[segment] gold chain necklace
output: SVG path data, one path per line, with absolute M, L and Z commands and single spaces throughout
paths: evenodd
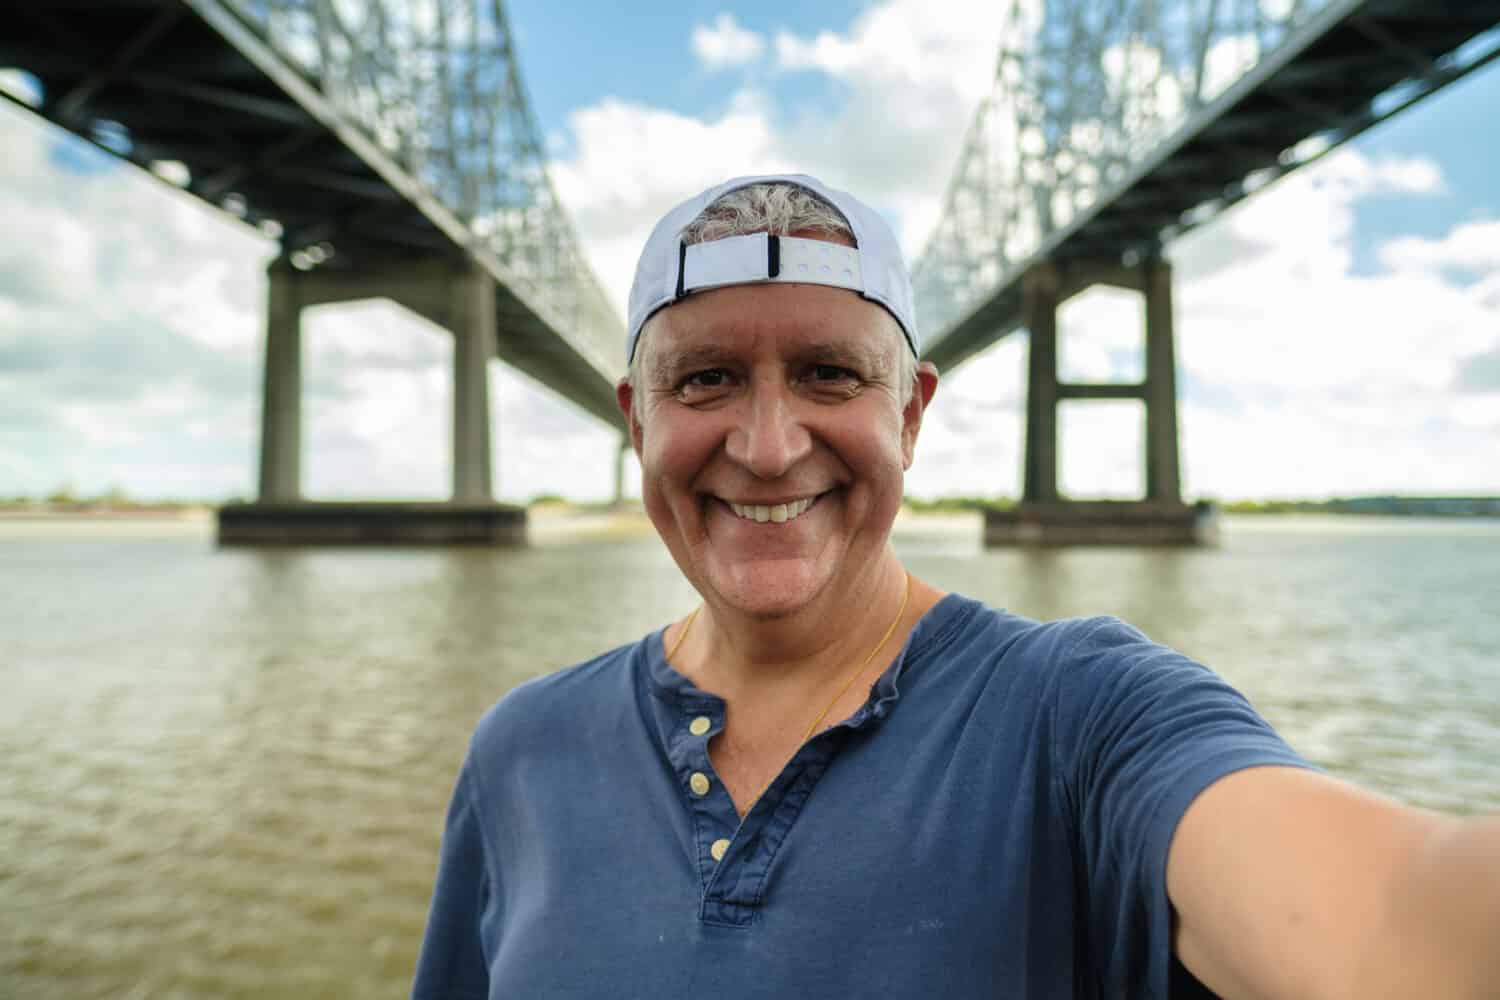
M 833 708 L 889 640 L 904 616 L 909 600 L 911 588 L 911 576 L 909 572 L 905 574 L 905 586 L 902 601 L 897 615 L 890 624 L 879 641 L 864 658 L 806 730 L 798 744 L 799 748 L 811 738 Z M 665 656 L 669 664 L 687 636 L 702 606 L 701 605 L 691 613 L 678 637 Z
M 902 601 L 897 615 L 890 624 L 879 641 L 864 658 L 856 669 L 848 678 L 803 734 L 798 746 L 806 743 L 813 735 L 837 702 L 847 691 L 856 679 L 880 651 L 893 634 L 906 611 L 911 589 L 911 577 L 909 571 L 905 576 L 905 586 Z

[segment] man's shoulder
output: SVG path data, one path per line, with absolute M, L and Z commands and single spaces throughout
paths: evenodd
M 527 680 L 508 691 L 481 718 L 476 727 L 473 740 L 476 750 L 490 750 L 540 737 L 556 741 L 560 735 L 591 726 L 600 712 L 618 710 L 630 704 L 632 661 L 646 639 L 617 647 L 583 662 Z
M 1103 648 L 1122 648 L 1137 644 L 1155 645 L 1137 628 L 1114 616 L 1075 617 L 1043 621 L 955 595 L 949 599 L 954 603 L 933 645 L 942 647 L 943 655 L 987 660 L 1046 672 L 1068 668 L 1079 659 Z
M 962 685 L 977 677 L 1011 709 L 1024 705 L 1051 706 L 1072 713 L 1086 710 L 1096 699 L 1139 694 L 1162 695 L 1208 684 L 1223 685 L 1212 671 L 1196 661 L 1148 637 L 1142 630 L 1116 616 L 1102 615 L 1041 621 L 965 599 L 945 623 L 946 627 L 931 638 L 927 668 Z

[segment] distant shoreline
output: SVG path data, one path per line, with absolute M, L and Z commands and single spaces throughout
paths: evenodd
M 1259 500 L 1211 501 L 1221 514 L 1250 515 L 1316 514 L 1327 515 L 1468 518 L 1500 518 L 1500 496 L 1367 496 L 1321 500 Z M 985 498 L 963 497 L 932 500 L 906 499 L 906 509 L 915 514 L 934 513 L 980 512 L 987 509 L 1008 510 L 1016 506 L 1014 501 Z
M 1217 506 L 1222 514 L 1258 516 L 1296 514 L 1405 517 L 1500 518 L 1500 496 L 1436 497 L 1376 496 L 1332 499 L 1325 501 L 1280 500 L 1219 502 Z M 213 519 L 219 505 L 196 502 L 125 503 L 119 504 L 74 501 L 66 503 L 0 502 L 0 522 L 176 521 Z M 550 497 L 527 505 L 532 516 L 548 520 L 642 512 L 639 501 L 632 500 L 617 509 L 606 503 L 575 503 Z M 979 512 L 988 508 L 1007 509 L 1015 505 L 1011 500 L 965 497 L 933 500 L 908 499 L 902 510 L 906 516 L 947 515 Z
M 1335 499 L 1327 501 L 1241 501 L 1222 504 L 1221 511 L 1232 514 L 1289 514 L 1306 513 L 1366 516 L 1406 516 L 1472 518 L 1500 517 L 1500 497 L 1485 496 L 1415 497 L 1393 496 L 1373 496 Z
M 0 521 L 58 521 L 75 520 L 79 521 L 139 519 L 146 520 L 187 520 L 213 516 L 216 508 L 213 504 L 172 506 L 79 507 L 75 505 L 58 507 L 9 505 L 0 507 Z

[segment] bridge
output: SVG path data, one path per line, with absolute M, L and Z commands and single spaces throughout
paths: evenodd
M 1203 509 L 1183 504 L 1180 495 L 1171 268 L 1162 255 L 1166 243 L 1500 55 L 1500 3 L 1495 0 L 1206 0 L 1094 2 L 1090 0 L 1011 1 L 993 87 L 976 112 L 953 176 L 940 222 L 913 269 L 919 321 L 933 336 L 925 355 L 947 371 L 1020 327 L 1029 331 L 1022 503 L 1014 510 L 986 514 L 986 542 L 1194 542 L 1213 529 Z M 1057 405 L 1066 399 L 1137 399 L 1145 404 L 1145 500 L 1138 502 L 1071 502 L 1060 496 L 1057 479 Z M 1145 307 L 1145 379 L 1134 384 L 1064 384 L 1057 375 L 1057 308 L 1063 301 L 1098 283 L 1141 292 Z
M 551 183 L 501 0 L 13 0 L 0 27 L 0 67 L 23 70 L 38 84 L 30 110 L 278 239 L 282 251 L 269 270 L 258 502 L 221 510 L 220 541 L 509 541 L 522 537 L 525 513 L 493 503 L 486 362 L 498 356 L 610 425 L 624 429 L 613 399 L 623 328 L 595 281 Z M 1161 251 L 1175 237 L 1500 54 L 1500 2 L 1489 0 L 1001 0 L 1007 11 L 993 89 L 978 108 L 947 195 L 943 218 L 914 269 L 920 322 L 929 335 L 926 356 L 948 370 L 1020 327 L 1029 331 L 1025 491 L 1018 509 L 986 520 L 990 541 L 1191 541 L 1202 519 L 1180 500 L 1170 270 Z M 453 494 L 449 504 L 308 504 L 301 495 L 301 311 L 313 304 L 389 297 L 454 335 Z M 1142 399 L 1147 411 L 1146 498 L 1138 503 L 1076 504 L 1058 494 L 1056 405 L 1063 399 Z M 1056 314 L 1059 303 L 1098 282 L 1138 290 L 1146 298 L 1146 379 L 1130 385 L 1063 385 L 1056 375 Z

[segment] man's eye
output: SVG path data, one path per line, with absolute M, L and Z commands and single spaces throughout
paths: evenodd
M 719 399 L 734 387 L 734 374 L 726 369 L 706 369 L 695 372 L 680 379 L 675 390 L 676 397 L 685 402 L 707 402 Z
M 814 380 L 820 382 L 842 382 L 848 380 L 855 380 L 856 376 L 848 369 L 832 365 L 821 364 L 813 366 L 811 374 Z
M 694 373 L 683 380 L 682 386 L 686 388 L 716 388 L 724 386 L 728 381 L 728 373 L 721 369 L 712 369 Z

